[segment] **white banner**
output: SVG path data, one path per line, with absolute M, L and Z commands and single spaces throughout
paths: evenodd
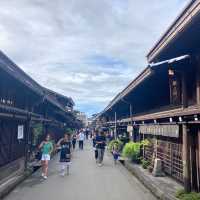
M 16 138 L 20 139 L 23 139 L 24 137 L 24 125 L 18 125 L 18 137 Z
M 141 125 L 139 129 L 140 133 L 142 134 L 159 135 L 169 137 L 173 137 L 178 138 L 179 136 L 179 125 Z
M 133 126 L 128 125 L 127 128 L 127 132 L 129 132 L 129 133 L 133 131 Z

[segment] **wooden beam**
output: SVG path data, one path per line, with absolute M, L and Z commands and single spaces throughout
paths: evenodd
M 174 117 L 194 115 L 196 114 L 200 114 L 200 106 L 189 106 L 191 107 L 183 108 L 168 109 L 164 111 L 153 111 L 148 113 L 140 114 L 133 116 L 132 119 L 134 121 L 141 121 L 159 119 Z M 120 120 L 123 122 L 131 122 L 131 118 L 127 118 Z

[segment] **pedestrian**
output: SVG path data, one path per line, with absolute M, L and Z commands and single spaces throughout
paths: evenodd
M 98 152 L 98 162 L 99 166 L 102 166 L 103 165 L 103 161 L 105 149 L 106 143 L 106 138 L 104 132 L 102 131 L 96 138 L 96 145 Z
M 48 134 L 45 139 L 44 142 L 43 140 L 39 146 L 39 149 L 41 149 L 42 155 L 41 159 L 42 169 L 42 177 L 45 179 L 47 179 L 48 173 L 48 164 L 50 160 L 51 156 L 51 154 L 53 151 L 53 145 L 51 141 L 49 140 L 51 139 L 50 134 Z
M 96 164 L 98 161 L 98 152 L 97 148 L 96 139 L 98 133 L 96 132 L 95 132 L 92 137 L 93 147 L 95 156 Z
M 90 134 L 90 129 L 87 127 L 85 132 L 86 136 L 87 141 L 88 140 L 89 132 Z
M 70 135 L 66 133 L 65 133 L 63 138 L 60 139 L 57 144 L 57 147 L 60 147 L 60 156 L 61 172 L 61 176 L 65 176 L 66 170 L 67 167 L 67 175 L 69 175 L 69 167 L 71 163 L 71 144 Z
M 79 149 L 83 150 L 84 143 L 85 135 L 82 129 L 81 130 L 78 136 L 79 142 Z
M 73 150 L 75 150 L 76 146 L 77 135 L 75 134 L 73 134 L 72 138 L 72 142 Z

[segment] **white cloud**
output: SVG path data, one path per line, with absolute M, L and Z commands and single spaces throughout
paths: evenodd
M 69 96 L 72 96 L 80 109 L 89 113 L 99 111 L 124 87 L 145 67 L 146 62 L 145 55 L 161 34 L 173 20 L 188 0 L 152 0 L 150 3 L 145 0 L 61 0 L 54 1 L 44 0 L 14 0 L 10 1 L 4 0 L 0 0 L 0 48 L 31 76 L 43 85 Z

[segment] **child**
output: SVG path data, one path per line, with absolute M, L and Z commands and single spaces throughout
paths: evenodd
M 118 148 L 119 147 L 115 144 L 113 147 L 112 152 L 115 166 L 117 163 L 117 161 L 120 155 Z

